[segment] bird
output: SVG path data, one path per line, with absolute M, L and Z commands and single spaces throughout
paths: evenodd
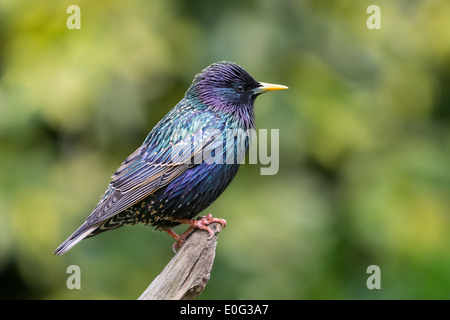
M 180 247 L 190 233 L 196 228 L 206 230 L 211 238 L 213 231 L 207 226 L 216 221 L 224 228 L 227 220 L 212 217 L 211 214 L 194 219 L 218 198 L 234 178 L 251 142 L 246 133 L 255 128 L 254 104 L 256 97 L 265 92 L 289 89 L 285 86 L 256 81 L 249 73 L 236 63 L 225 61 L 220 61 L 211 64 L 195 76 L 192 83 L 179 103 L 160 120 L 149 133 L 140 147 L 127 158 L 114 173 L 106 190 L 85 222 L 53 252 L 61 256 L 82 240 L 122 226 L 142 223 L 160 231 L 165 231 L 176 240 L 173 247 L 174 251 Z M 181 237 L 171 229 L 181 224 L 185 224 L 191 226 Z

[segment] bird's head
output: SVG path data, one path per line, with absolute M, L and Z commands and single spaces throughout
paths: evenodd
M 287 89 L 286 86 L 270 84 L 256 81 L 250 74 L 237 64 L 230 62 L 223 61 L 221 62 L 213 63 L 196 76 L 191 86 L 186 93 L 186 97 L 195 97 L 210 108 L 218 111 L 241 114 L 248 112 L 252 113 L 254 101 L 257 96 L 265 92 L 276 90 Z

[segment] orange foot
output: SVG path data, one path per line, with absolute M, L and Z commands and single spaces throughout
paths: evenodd
M 182 245 L 187 238 L 196 228 L 208 231 L 209 235 L 209 240 L 215 234 L 208 226 L 208 225 L 215 222 L 220 223 L 223 229 L 226 225 L 226 220 L 212 217 L 210 213 L 206 216 L 197 218 L 196 220 L 192 219 L 178 219 L 173 221 L 189 225 L 191 226 L 180 236 L 171 229 L 165 229 L 165 231 L 177 241 L 173 244 L 172 248 L 175 253 Z

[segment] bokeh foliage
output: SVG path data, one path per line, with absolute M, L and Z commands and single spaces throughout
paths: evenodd
M 228 221 L 228 227 L 221 233 L 213 273 L 202 299 L 448 299 L 450 295 L 450 108 L 450 2 L 445 0 L 310 1 L 306 0 L 260 1 L 160 1 L 6 1 L 0 3 L 0 297 L 50 299 L 136 299 L 172 256 L 172 238 L 142 226 L 125 227 L 85 241 L 60 258 L 51 253 L 89 215 L 119 164 L 140 145 L 150 129 L 180 100 L 195 74 L 215 60 L 237 61 L 258 80 L 288 85 L 291 90 L 264 95 L 256 101 L 257 128 L 280 129 L 280 171 L 274 176 L 260 176 L 258 165 L 244 165 L 228 190 L 207 211 Z M 77 263 L 82 271 L 82 290 L 66 289 L 66 267 Z M 366 8 L 373 3 L 381 6 L 382 30 L 368 30 Z M 66 29 L 67 7 L 73 3 L 81 7 L 81 30 Z M 382 290 L 368 290 L 366 268 L 373 264 L 380 266 Z

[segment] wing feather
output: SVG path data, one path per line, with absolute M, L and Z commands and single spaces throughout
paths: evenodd
M 208 129 L 203 131 L 199 130 L 190 134 L 186 134 L 183 139 L 168 147 L 162 152 L 156 152 L 158 157 L 154 156 L 156 147 L 150 148 L 146 144 L 140 147 L 124 161 L 114 174 L 108 188 L 102 196 L 100 201 L 85 222 L 85 227 L 90 227 L 94 225 L 99 225 L 116 214 L 137 203 L 150 195 L 160 188 L 165 186 L 188 169 L 194 165 L 193 160 L 206 149 L 213 145 L 212 132 L 217 130 Z

